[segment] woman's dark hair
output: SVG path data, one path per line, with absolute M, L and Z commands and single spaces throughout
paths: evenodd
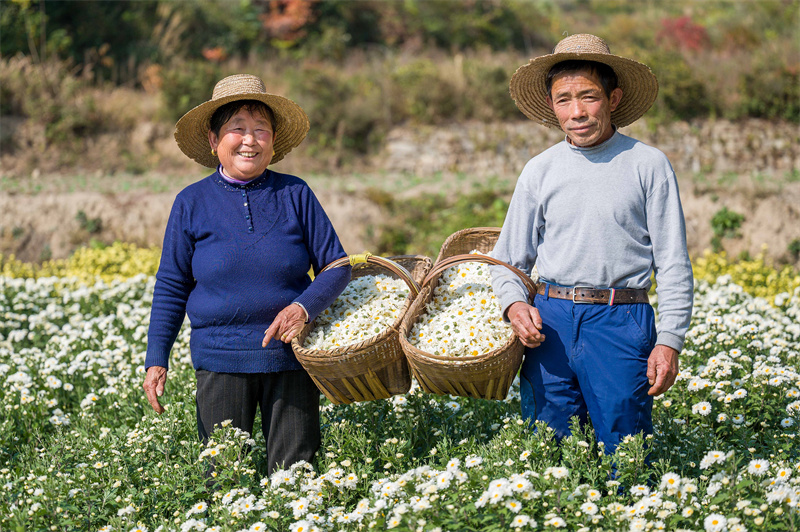
M 221 127 L 237 113 L 243 109 L 253 114 L 260 114 L 268 119 L 274 131 L 275 127 L 275 119 L 271 108 L 261 101 L 255 100 L 238 100 L 223 105 L 214 112 L 210 120 L 210 129 L 218 137 Z
M 551 96 L 551 92 L 553 81 L 557 76 L 566 73 L 588 72 L 597 74 L 606 97 L 610 97 L 611 92 L 618 87 L 618 79 L 616 74 L 612 68 L 606 64 L 594 61 L 582 60 L 568 60 L 557 63 L 553 66 L 548 73 L 546 79 L 546 86 L 547 94 Z

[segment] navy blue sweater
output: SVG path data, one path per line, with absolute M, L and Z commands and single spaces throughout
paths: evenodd
M 194 368 L 225 373 L 265 373 L 301 369 L 289 345 L 274 338 L 266 348 L 260 347 L 265 331 L 282 309 L 297 301 L 306 308 L 311 321 L 333 302 L 350 280 L 350 267 L 334 268 L 319 275 L 323 266 L 346 255 L 331 223 L 308 184 L 296 177 L 267 170 L 265 174 L 244 185 L 230 184 L 217 172 L 187 187 L 177 195 L 168 220 L 153 298 L 145 366 L 168 366 L 169 355 L 186 313 L 192 326 L 190 346 Z M 307 272 L 312 269 L 316 276 L 313 283 Z

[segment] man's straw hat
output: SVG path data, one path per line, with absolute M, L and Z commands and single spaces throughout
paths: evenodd
M 214 88 L 211 100 L 197 106 L 189 111 L 177 122 L 174 136 L 180 149 L 190 158 L 207 167 L 216 168 L 219 163 L 218 156 L 212 155 L 208 137 L 211 116 L 222 105 L 239 100 L 255 100 L 265 103 L 272 111 L 275 119 L 274 130 L 274 147 L 275 153 L 270 163 L 278 162 L 304 139 L 310 127 L 308 117 L 301 107 L 289 99 L 266 92 L 265 85 L 261 79 L 253 75 L 239 74 L 226 77 L 218 82 Z
M 611 54 L 609 47 L 603 39 L 589 34 L 576 34 L 565 38 L 558 43 L 552 53 L 531 59 L 529 63 L 520 67 L 512 77 L 510 84 L 510 93 L 518 108 L 529 118 L 547 127 L 560 128 L 558 120 L 546 101 L 546 77 L 551 68 L 558 63 L 567 60 L 587 60 L 602 63 L 612 67 L 618 78 L 619 86 L 623 92 L 622 100 L 611 116 L 611 122 L 619 128 L 633 123 L 647 111 L 655 100 L 658 92 L 658 82 L 649 67 L 636 61 Z

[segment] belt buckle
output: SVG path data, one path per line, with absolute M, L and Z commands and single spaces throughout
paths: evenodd
M 572 303 L 575 304 L 592 304 L 592 301 L 576 301 L 576 292 L 577 290 L 582 288 L 587 289 L 592 289 L 595 287 L 589 286 L 574 286 L 572 290 Z

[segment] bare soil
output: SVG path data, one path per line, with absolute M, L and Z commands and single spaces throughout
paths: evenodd
M 529 124 L 493 126 L 460 125 L 421 133 L 416 129 L 394 131 L 381 152 L 370 158 L 342 163 L 337 156 L 324 159 L 303 145 L 275 169 L 299 175 L 310 183 L 336 228 L 348 253 L 359 253 L 374 247 L 380 225 L 387 221 L 387 213 L 373 200 L 375 188 L 402 197 L 435 193 L 456 194 L 488 186 L 510 198 L 518 172 L 529 157 L 560 138 L 544 128 L 532 129 L 538 138 L 528 135 Z M 107 152 L 83 158 L 80 167 L 36 168 L 22 176 L 24 153 L 4 154 L 4 168 L 15 167 L 17 174 L 0 173 L 0 253 L 28 261 L 66 257 L 78 247 L 94 239 L 107 243 L 119 240 L 146 246 L 160 246 L 174 195 L 186 185 L 206 175 L 207 171 L 184 159 L 163 135 L 147 143 L 161 147 L 156 170 L 133 174 L 107 171 Z M 737 238 L 723 238 L 724 249 L 732 256 L 764 252 L 775 262 L 800 264 L 788 251 L 790 242 L 800 238 L 800 184 L 797 146 L 792 142 L 781 144 L 787 133 L 776 133 L 757 145 L 747 136 L 748 150 L 737 147 L 733 141 L 725 140 L 738 160 L 711 145 L 708 157 L 718 168 L 698 156 L 708 131 L 696 127 L 680 129 L 671 137 L 661 131 L 644 140 L 665 149 L 679 177 L 690 252 L 695 257 L 711 247 L 712 232 L 711 219 L 723 206 L 746 216 Z M 687 151 L 681 138 L 690 135 L 694 130 L 698 147 Z M 752 135 L 752 128 L 743 127 L 742 136 Z M 699 164 L 707 168 L 699 173 L 691 170 Z M 643 129 L 637 137 L 648 136 Z M 749 168 L 761 164 L 757 172 Z M 731 168 L 742 168 L 737 175 Z

